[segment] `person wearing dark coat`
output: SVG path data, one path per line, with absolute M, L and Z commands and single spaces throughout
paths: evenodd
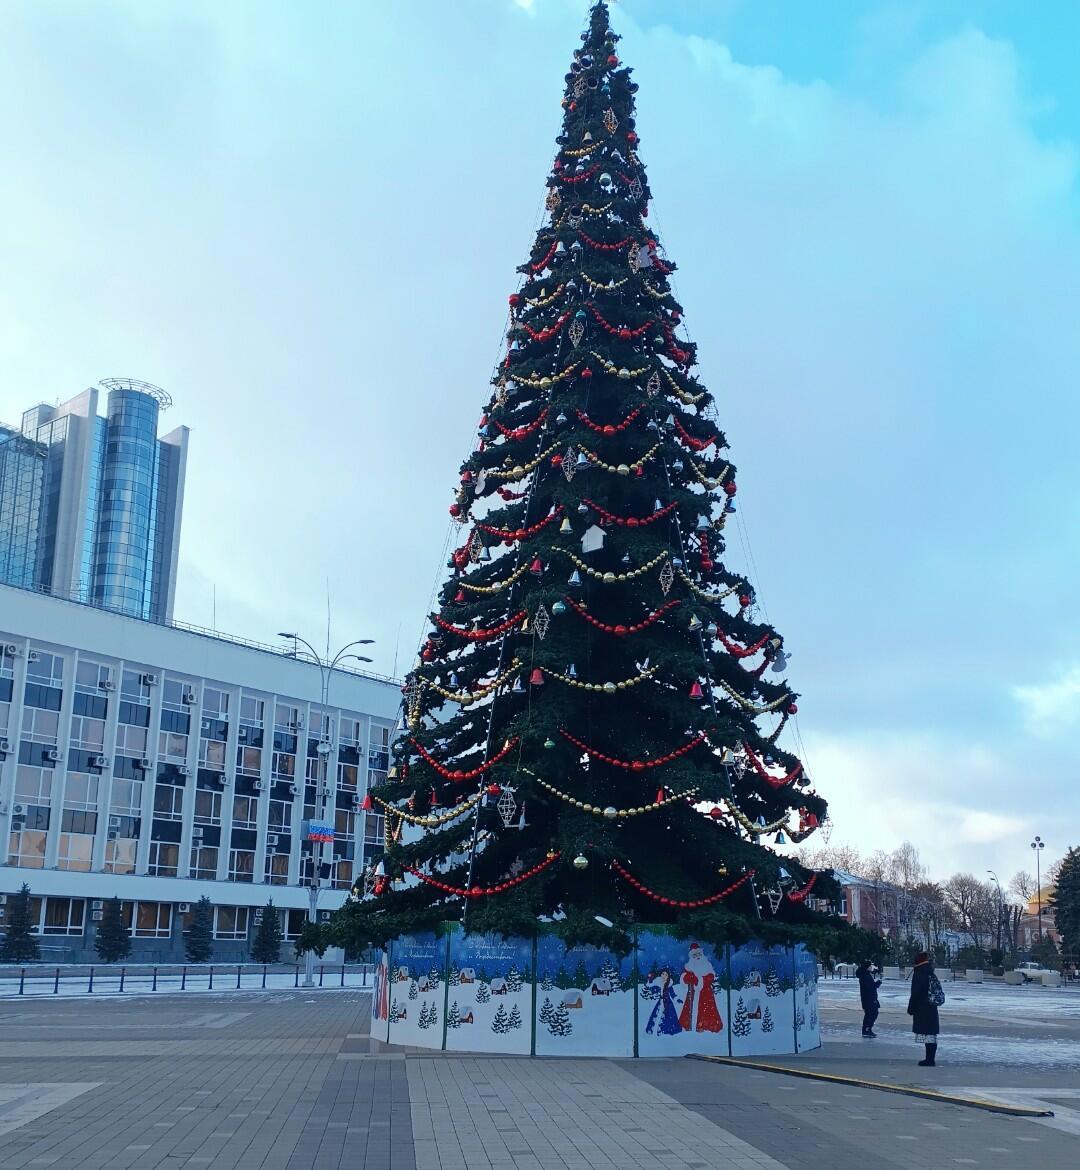
M 863 1012 L 862 1036 L 866 1038 L 875 1038 L 876 1034 L 872 1030 L 880 1010 L 880 1004 L 878 999 L 877 990 L 881 984 L 880 979 L 875 979 L 870 960 L 864 960 L 859 965 L 856 972 L 859 983 L 861 1003 Z
M 917 1040 L 925 1045 L 925 1059 L 918 1061 L 919 1066 L 934 1067 L 939 1029 L 939 1017 L 938 1006 L 931 998 L 931 989 L 937 982 L 929 956 L 925 951 L 915 955 L 907 1013 L 912 1017 L 912 1030 Z

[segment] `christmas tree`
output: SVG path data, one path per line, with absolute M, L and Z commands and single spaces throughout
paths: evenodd
M 569 1036 L 572 1032 L 572 1025 L 569 1013 L 565 1005 L 560 1005 L 552 1011 L 548 1022 L 548 1030 L 551 1035 L 561 1037 Z
M 278 962 L 282 940 L 281 921 L 271 898 L 264 909 L 252 945 L 252 958 L 255 962 L 267 964 Z
M 1054 911 L 1056 928 L 1061 934 L 1061 953 L 1064 958 L 1074 961 L 1080 960 L 1080 848 L 1070 848 L 1059 866 L 1053 895 L 1050 902 Z
M 421 1008 L 418 1025 L 422 1029 L 427 1029 L 432 1023 L 428 1004 L 425 1002 Z
M 515 994 L 521 991 L 522 987 L 522 977 L 516 966 L 512 965 L 509 969 L 506 976 L 506 989 L 509 994 Z
M 201 964 L 210 962 L 213 951 L 213 908 L 209 898 L 203 895 L 194 905 L 189 927 L 184 934 L 184 944 L 185 956 L 188 962 Z
M 459 1008 L 456 1001 L 453 1001 L 448 1011 L 447 1020 L 447 1027 L 451 1029 L 458 1029 L 461 1025 Z
M 744 1037 L 749 1035 L 751 1031 L 751 1026 L 748 1014 L 742 997 L 740 996 L 737 1001 L 735 1010 L 731 1026 L 732 1033 L 737 1036 Z
M 500 1004 L 492 1020 L 491 1031 L 502 1034 L 507 1033 L 510 1029 L 509 1017 L 504 1005 Z
M 100 921 L 94 942 L 95 950 L 99 958 L 106 963 L 117 962 L 127 958 L 131 951 L 131 944 L 129 930 L 123 926 L 121 902 L 115 897 L 105 901 Z
M 765 978 L 764 984 L 766 995 L 773 997 L 781 995 L 783 990 L 780 980 L 775 969 L 770 967 Z
M 409 1000 L 415 1000 L 418 996 L 418 983 L 414 978 L 410 983 L 408 994 Z
M 522 1028 L 523 1019 L 518 1005 L 516 1002 L 510 1011 L 508 1021 L 508 1026 L 510 1030 Z
M 18 893 L 9 895 L 7 903 L 6 928 L 3 940 L 0 944 L 0 962 L 13 963 L 23 963 L 39 960 L 40 950 L 37 938 L 33 935 L 34 922 L 31 911 L 29 886 L 24 882 Z
M 636 85 L 618 57 L 605 3 L 596 3 L 566 78 L 563 123 L 548 184 L 547 212 L 511 300 L 507 345 L 449 512 L 461 526 L 429 632 L 405 687 L 404 721 L 387 781 L 371 789 L 372 806 L 387 816 L 385 869 L 392 881 L 381 894 L 354 898 L 337 921 L 343 936 L 375 943 L 464 916 L 469 930 L 528 935 L 557 913 L 564 939 L 612 945 L 614 934 L 594 920 L 601 914 L 624 933 L 634 921 L 675 923 L 713 942 L 767 936 L 770 942 L 810 940 L 837 954 L 845 927 L 807 909 L 806 894 L 835 892 L 831 882 L 784 858 L 791 881 L 774 915 L 759 892 L 780 882 L 779 859 L 763 840 L 802 839 L 827 813 L 783 734 L 796 710 L 783 637 L 761 614 L 745 574 L 723 560 L 736 506 L 737 480 L 708 392 L 695 374 L 697 346 L 686 338 L 669 261 L 648 218 L 650 193 L 634 119 Z M 528 803 L 527 823 L 514 819 L 521 801 Z
M 539 1013 L 539 1018 L 542 1023 L 550 1023 L 555 1010 L 549 998 L 545 997 L 544 1001 Z
M 762 1031 L 767 1033 L 772 1031 L 774 1026 L 772 1016 L 769 1007 L 767 1006 L 763 1009 L 762 1020 Z
M 490 1001 L 491 997 L 491 993 L 488 985 L 482 982 L 478 982 L 476 988 L 475 998 L 478 1003 L 486 1003 Z

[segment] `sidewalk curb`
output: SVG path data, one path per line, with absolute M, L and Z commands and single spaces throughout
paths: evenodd
M 689 1059 L 786 1075 L 800 1078 L 873 1089 L 945 1104 L 954 1104 L 1010 1116 L 1034 1118 L 1055 1116 L 1052 1110 L 1013 1105 L 954 1095 L 934 1090 L 905 1086 L 842 1075 L 826 1073 L 735 1058 L 697 1054 L 687 1054 Z

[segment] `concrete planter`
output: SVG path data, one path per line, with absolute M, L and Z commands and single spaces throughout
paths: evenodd
M 1023 985 L 1025 979 L 1022 973 L 1014 970 L 1015 971 L 1006 971 L 1004 975 L 1004 981 L 1006 985 L 1016 986 Z
M 1041 982 L 1044 987 L 1061 987 L 1061 976 L 1059 972 L 1053 971 L 1046 971 L 1041 973 Z
M 974 983 L 980 983 L 984 982 L 984 973 L 982 969 L 967 969 L 965 973 L 965 978 L 967 982 Z

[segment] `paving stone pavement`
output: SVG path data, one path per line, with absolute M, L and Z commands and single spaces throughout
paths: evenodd
M 101 1001 L 29 1002 L 0 1013 L 0 1170 L 47 1166 L 63 1170 L 193 1168 L 215 1170 L 571 1170 L 642 1167 L 825 1170 L 865 1163 L 887 1168 L 973 1166 L 1049 1170 L 1080 1165 L 1080 1137 L 1046 1125 L 841 1086 L 686 1060 L 618 1061 L 451 1055 L 391 1050 L 367 1038 L 369 996 L 347 990 L 269 995 L 230 992 L 227 1005 L 176 995 Z

